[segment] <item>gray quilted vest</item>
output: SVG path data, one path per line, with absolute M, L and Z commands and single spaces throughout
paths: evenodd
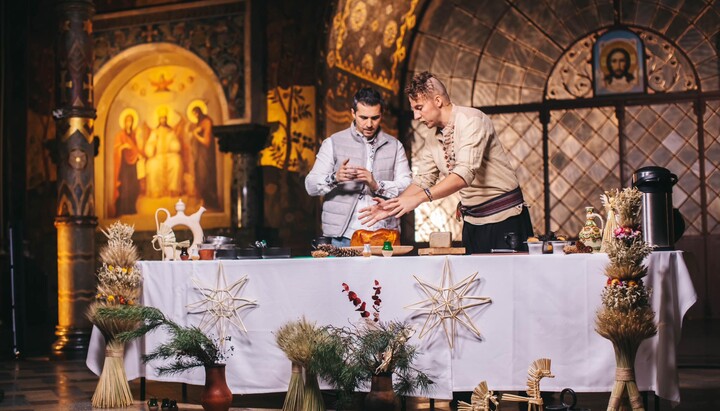
M 325 196 L 322 209 L 322 225 L 323 235 L 337 237 L 342 235 L 350 224 L 352 212 L 365 185 L 357 182 L 348 182 L 339 184 Z M 333 171 L 337 171 L 344 160 L 350 158 L 349 164 L 365 166 L 367 159 L 367 146 L 360 136 L 354 135 L 350 128 L 334 133 L 330 138 L 333 145 L 334 161 L 335 167 Z M 376 181 L 393 180 L 397 150 L 400 143 L 397 139 L 381 131 L 377 135 L 376 149 L 372 172 Z

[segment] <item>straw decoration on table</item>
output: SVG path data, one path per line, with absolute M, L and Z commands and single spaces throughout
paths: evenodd
M 130 406 L 133 401 L 123 365 L 124 343 L 115 338 L 118 334 L 136 329 L 140 323 L 135 319 L 124 319 L 113 316 L 117 311 L 129 309 L 135 305 L 141 294 L 142 275 L 136 264 L 139 257 L 137 250 L 131 238 L 134 231 L 134 227 L 116 221 L 103 232 L 108 239 L 108 243 L 100 249 L 100 257 L 103 263 L 97 274 L 98 282 L 95 301 L 90 304 L 87 314 L 88 319 L 99 329 L 105 339 L 106 349 L 104 365 L 92 401 L 92 406 L 98 408 L 118 408 Z
M 452 273 L 449 266 L 449 261 L 446 257 L 443 269 L 442 279 L 440 285 L 431 285 L 415 276 L 416 280 L 428 298 L 424 300 L 410 305 L 404 308 L 419 311 L 428 315 L 419 335 L 420 339 L 441 325 L 449 345 L 452 351 L 457 331 L 457 323 L 462 324 L 478 338 L 482 338 L 481 334 L 465 310 L 474 307 L 492 303 L 491 297 L 471 296 L 466 295 L 476 278 L 479 272 L 474 273 L 457 283 L 453 283 Z
M 243 332 L 248 332 L 239 314 L 240 311 L 248 307 L 253 307 L 258 305 L 256 300 L 238 296 L 245 284 L 249 281 L 246 275 L 229 285 L 225 273 L 223 264 L 219 262 L 215 288 L 204 284 L 196 278 L 191 279 L 200 293 L 203 299 L 187 305 L 188 314 L 203 314 L 199 327 L 204 333 L 214 328 L 220 342 L 221 350 L 225 348 L 223 343 L 228 340 L 228 329 L 231 324 Z
M 528 411 L 542 411 L 544 408 L 544 403 L 541 395 L 540 380 L 545 377 L 554 378 L 554 375 L 551 374 L 551 359 L 547 358 L 541 358 L 534 361 L 529 368 L 527 382 L 527 396 L 528 397 L 505 393 L 501 397 L 502 401 L 521 402 L 528 402 Z
M 489 390 L 486 381 L 481 381 L 475 388 L 471 396 L 471 402 L 470 404 L 463 401 L 458 401 L 458 411 L 491 411 L 492 409 L 497 410 L 499 409 L 499 403 L 497 397 L 492 390 Z M 490 403 L 494 403 L 494 408 L 491 408 Z
M 599 252 L 606 253 L 609 246 L 612 241 L 615 229 L 619 226 L 615 215 L 616 201 L 619 193 L 616 188 L 615 190 L 605 191 L 605 193 L 600 196 L 603 206 L 606 212 L 606 218 L 602 236 L 602 244 Z
M 635 381 L 634 366 L 637 351 L 642 341 L 656 334 L 657 330 L 654 313 L 650 305 L 650 292 L 645 288 L 642 279 L 647 273 L 647 267 L 643 266 L 643 261 L 653 250 L 643 239 L 640 224 L 641 193 L 636 189 L 627 188 L 621 191 L 614 191 L 612 203 L 617 225 L 606 248 L 610 261 L 604 272 L 608 278 L 602 294 L 602 307 L 597 311 L 596 330 L 599 334 L 613 343 L 616 360 L 616 380 L 613 387 L 607 410 L 614 411 L 621 409 L 644 410 L 642 399 Z

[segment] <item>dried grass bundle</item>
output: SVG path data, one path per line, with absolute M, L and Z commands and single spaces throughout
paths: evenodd
M 637 188 L 626 188 L 620 191 L 615 190 L 613 197 L 613 206 L 617 220 L 618 225 L 621 227 L 637 226 L 640 221 L 640 213 L 642 202 L 642 194 Z
M 643 340 L 656 334 L 657 328 L 654 319 L 654 313 L 650 305 L 650 293 L 645 287 L 641 279 L 647 274 L 647 268 L 642 265 L 644 259 L 652 252 L 652 248 L 644 241 L 640 227 L 640 212 L 642 195 L 636 188 L 627 188 L 620 191 L 616 190 L 607 192 L 602 198 L 606 208 L 610 208 L 618 225 L 612 232 L 612 236 L 604 241 L 603 246 L 609 257 L 610 262 L 605 271 L 608 280 L 602 295 L 603 306 L 598 310 L 596 320 L 596 332 L 613 343 L 616 359 L 616 379 L 611 395 L 607 410 L 612 411 L 628 406 L 634 410 L 645 410 L 634 378 L 634 364 L 638 348 Z
M 616 188 L 615 190 L 607 191 L 600 196 L 606 215 L 605 224 L 603 229 L 601 249 L 600 250 L 601 253 L 607 253 L 608 243 L 612 241 L 614 231 L 618 228 L 618 224 L 615 212 L 616 202 L 616 198 L 618 194 L 618 190 Z
M 100 249 L 100 254 L 103 264 L 97 273 L 98 281 L 96 299 L 90 305 L 86 314 L 90 321 L 100 330 L 106 341 L 106 350 L 104 366 L 92 400 L 93 407 L 102 408 L 115 408 L 126 407 L 132 404 L 133 400 L 125 374 L 123 362 L 124 343 L 115 338 L 120 334 L 134 330 L 141 324 L 131 316 L 115 315 L 134 306 L 139 298 L 141 291 L 142 274 L 136 265 L 139 255 L 137 250 L 131 239 L 134 230 L 132 226 L 115 221 L 106 231 L 101 230 L 108 239 L 108 243 Z
M 327 339 L 329 334 L 323 329 L 316 327 L 315 323 L 310 323 L 303 317 L 297 321 L 289 322 L 276 331 L 275 335 L 277 344 L 280 348 L 292 362 L 292 373 L 290 382 L 283 407 L 283 411 L 321 411 L 326 410 L 316 375 L 306 370 L 318 344 Z M 306 368 L 305 382 L 303 388 L 301 372 L 296 370 Z
M 279 347 L 291 361 L 299 364 L 303 367 L 307 367 L 315 348 L 320 341 L 326 337 L 327 333 L 313 323 L 309 322 L 303 317 L 296 321 L 289 322 L 284 325 L 275 332 L 276 342 Z
M 657 332 L 657 328 L 654 322 L 654 313 L 651 307 L 647 306 L 643 306 L 628 311 L 608 308 L 604 308 L 598 311 L 596 322 L 596 331 L 605 338 L 613 342 L 616 348 L 616 358 L 623 361 L 618 361 L 618 366 L 629 367 L 633 366 L 636 351 L 642 341 L 647 338 L 654 336 Z
M 133 398 L 128 384 L 123 362 L 124 348 L 124 344 L 116 340 L 113 340 L 106 345 L 106 353 L 102 372 L 95 391 L 92 398 L 92 406 L 96 408 L 124 408 L 133 404 Z
M 639 280 L 647 275 L 647 268 L 644 266 L 633 266 L 627 265 L 623 266 L 619 266 L 611 264 L 606 267 L 605 271 L 605 275 L 611 279 L 626 280 Z
M 306 371 L 306 377 L 303 395 L 302 410 L 305 411 L 325 411 L 326 409 L 325 405 L 319 385 L 317 375 Z
M 303 368 L 298 363 L 292 362 L 292 372 L 288 388 L 282 409 L 284 411 L 303 411 L 304 388 L 303 375 L 302 377 Z
M 641 236 L 636 236 L 631 239 L 613 239 L 608 243 L 607 251 L 611 264 L 617 267 L 626 267 L 630 266 L 635 267 L 640 266 L 645 258 L 652 252 L 652 248 L 643 240 Z

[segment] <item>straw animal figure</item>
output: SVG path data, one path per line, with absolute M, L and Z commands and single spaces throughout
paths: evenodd
M 503 394 L 501 400 L 506 401 L 504 400 L 515 402 L 528 402 L 528 411 L 544 411 L 543 401 L 541 396 L 540 381 L 543 377 L 554 378 L 550 370 L 551 364 L 551 360 L 547 358 L 542 358 L 534 361 L 531 365 L 528 371 L 527 390 L 528 397 L 510 394 Z
M 459 401 L 458 406 L 458 411 L 491 411 L 490 402 L 492 402 L 495 406 L 496 411 L 500 409 L 499 403 L 492 390 L 488 390 L 488 387 L 486 381 L 481 381 L 475 388 L 471 397 L 471 405 L 463 401 Z

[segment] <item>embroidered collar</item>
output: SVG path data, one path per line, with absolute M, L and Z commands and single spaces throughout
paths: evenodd
M 369 144 L 375 144 L 376 141 L 377 143 L 379 133 L 380 133 L 381 128 L 379 126 L 378 129 L 373 137 L 369 139 L 365 137 L 362 133 L 360 133 L 356 127 L 354 120 L 351 124 L 351 133 L 355 136 L 362 139 L 364 141 Z
M 439 130 L 437 137 L 442 143 L 447 144 L 448 140 L 452 140 L 454 133 L 454 126 L 456 114 L 455 105 L 453 105 L 451 115 L 449 120 L 445 127 Z

